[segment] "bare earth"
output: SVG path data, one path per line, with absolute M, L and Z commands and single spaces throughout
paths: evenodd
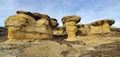
M 7 35 L 0 35 L 0 57 L 120 57 L 120 33 L 115 34 L 114 32 L 112 35 L 104 35 L 88 36 L 77 36 L 78 41 L 70 42 L 62 40 L 64 39 L 63 37 L 59 37 L 49 40 L 44 40 L 40 42 L 22 42 L 19 40 L 13 40 L 13 42 L 8 42 L 10 43 L 5 42 L 7 39 Z

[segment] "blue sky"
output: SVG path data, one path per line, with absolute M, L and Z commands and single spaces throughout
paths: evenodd
M 60 25 L 62 25 L 61 19 L 63 16 L 70 15 L 77 15 L 81 17 L 81 21 L 78 23 L 84 23 L 82 24 L 90 23 L 97 20 L 106 19 L 113 19 L 117 22 L 112 26 L 120 27 L 120 0 L 0 0 L 0 26 L 4 26 L 4 20 L 8 18 L 8 16 L 16 14 L 16 11 L 19 10 L 24 10 L 28 11 L 41 13 L 48 14 L 49 16 L 57 19 Z

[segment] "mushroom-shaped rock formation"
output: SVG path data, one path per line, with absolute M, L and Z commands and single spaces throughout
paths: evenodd
M 66 16 L 62 18 L 63 25 L 66 27 L 66 30 L 68 37 L 66 40 L 67 41 L 75 41 L 76 39 L 77 26 L 75 25 L 82 19 L 78 16 L 73 15 L 71 16 Z
M 115 23 L 115 20 L 106 19 L 104 20 L 99 20 L 95 22 L 92 22 L 90 25 L 90 33 L 88 34 L 109 34 L 111 32 L 110 29 L 111 25 Z
M 81 18 L 78 16 L 73 15 L 71 16 L 64 16 L 62 19 L 63 24 L 67 22 L 71 22 L 72 21 L 76 23 L 80 22 Z
M 52 38 L 53 34 L 52 28 L 55 28 L 57 25 L 58 24 L 57 21 L 52 21 L 49 16 L 44 14 L 34 13 L 23 11 L 19 11 L 21 12 L 17 11 L 17 14 L 12 16 L 8 17 L 6 21 L 5 19 L 5 25 L 8 29 L 8 39 L 11 40 L 17 39 L 18 41 L 18 39 L 22 40 L 26 39 L 25 40 L 29 39 L 38 41 L 44 39 L 48 39 Z M 34 16 L 38 17 L 40 17 L 36 20 Z

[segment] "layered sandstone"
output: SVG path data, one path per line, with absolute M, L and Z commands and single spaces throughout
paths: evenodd
M 7 20 L 5 20 L 5 25 L 8 29 L 8 38 L 9 40 L 16 39 L 21 39 L 19 40 L 28 39 L 39 40 L 44 39 L 48 39 L 52 38 L 53 33 L 52 29 L 53 31 L 53 27 L 54 28 L 58 25 L 57 20 L 53 19 L 50 19 L 50 17 L 48 15 L 36 13 L 33 13 L 25 11 L 17 11 L 17 14 L 15 15 L 13 15 L 7 18 Z
M 99 20 L 91 23 L 90 26 L 90 30 L 89 34 L 110 34 L 111 33 L 110 29 L 111 25 L 113 25 L 115 22 L 115 20 L 105 19 L 103 20 Z
M 82 19 L 78 16 L 73 15 L 71 16 L 64 16 L 62 19 L 63 24 L 66 28 L 66 30 L 68 37 L 66 40 L 67 41 L 75 41 L 76 39 L 77 28 L 76 24 Z
M 76 39 L 76 37 L 78 33 L 81 34 L 89 35 L 98 34 L 109 34 L 111 33 L 110 28 L 115 22 L 115 20 L 106 19 L 102 20 L 100 20 L 93 22 L 89 24 L 77 24 L 79 21 L 80 23 L 81 17 L 73 15 L 69 16 L 64 16 L 62 19 L 63 26 L 56 27 L 59 25 L 56 19 L 54 18 L 52 18 L 45 14 L 36 13 L 36 12 L 20 11 L 15 12 L 18 13 L 7 18 L 7 20 L 5 20 L 5 25 L 8 29 L 8 38 L 9 40 L 18 39 L 23 40 L 23 39 L 27 40 L 25 39 L 29 40 L 28 39 L 31 41 L 36 41 L 44 39 L 49 39 L 53 38 L 53 35 L 66 35 L 68 36 L 66 40 L 67 41 L 75 41 Z
M 78 30 L 78 31 L 80 34 L 93 35 L 100 34 L 98 35 L 110 34 L 111 33 L 110 28 L 115 22 L 115 20 L 105 19 L 104 20 L 100 20 L 93 22 L 89 24 L 77 24 Z
M 89 33 L 90 29 L 90 25 L 88 24 L 77 24 L 78 32 L 77 30 L 78 34 L 88 35 L 87 34 Z
M 90 35 L 99 34 L 110 34 L 111 33 L 110 28 L 115 22 L 115 20 L 107 19 L 103 19 L 105 20 L 100 20 L 93 22 L 89 24 L 77 24 L 78 30 L 79 33 L 84 34 Z
M 66 30 L 65 26 L 59 26 L 55 28 L 53 32 L 54 32 L 54 35 L 66 35 Z

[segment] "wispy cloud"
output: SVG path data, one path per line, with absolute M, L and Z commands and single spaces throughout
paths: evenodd
M 57 18 L 58 22 L 59 22 L 61 26 L 62 24 L 61 19 L 63 16 L 70 15 L 77 15 L 82 17 L 80 18 L 82 18 L 80 23 L 89 23 L 95 21 L 99 19 L 105 19 L 107 18 L 116 20 L 116 24 L 115 22 L 114 26 L 120 27 L 119 25 L 120 23 L 120 9 L 119 11 L 120 7 L 120 0 L 1 0 L 0 3 L 1 4 L 0 7 L 0 25 L 4 26 L 3 25 L 4 22 L 3 21 L 10 15 L 15 14 L 16 9 L 17 10 L 21 10 L 34 11 L 36 12 L 48 14 L 50 17 Z
M 10 1 L 6 0 L 1 0 L 0 3 L 0 26 L 4 26 L 4 20 L 13 13 L 15 12 L 13 11 L 12 11 L 13 9 L 14 11 L 15 7 L 16 0 L 8 0 Z

